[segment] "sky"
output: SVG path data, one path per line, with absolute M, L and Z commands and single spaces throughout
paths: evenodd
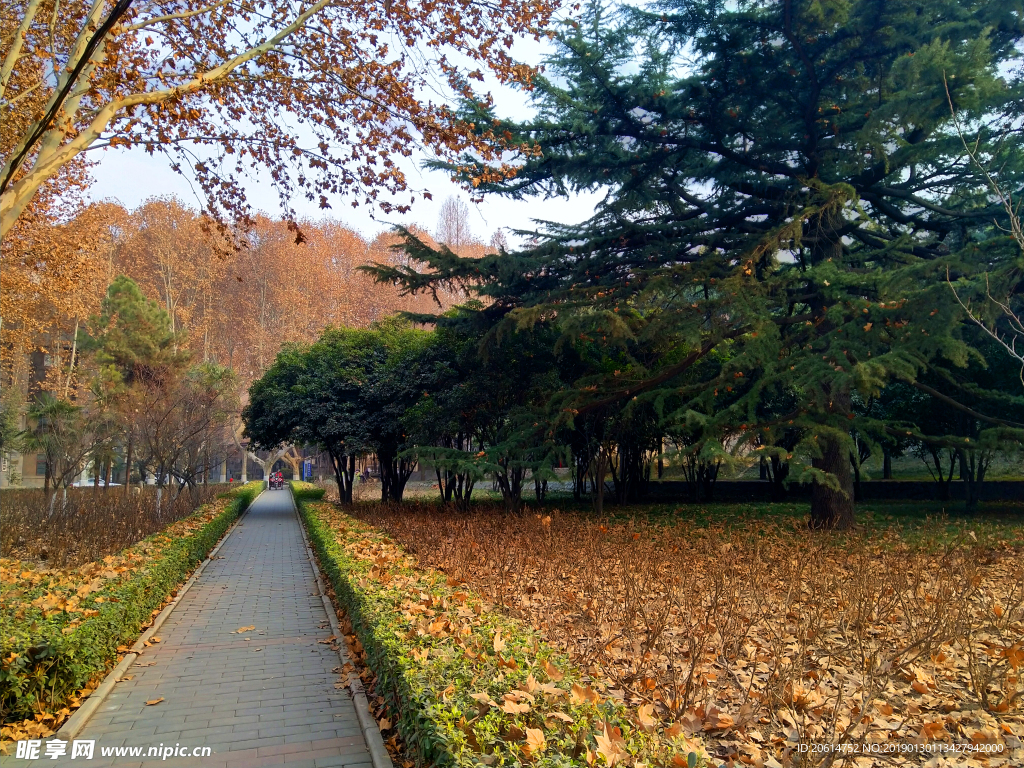
M 411 211 L 405 214 L 387 214 L 364 205 L 351 207 L 352 198 L 340 195 L 330 200 L 331 208 L 327 215 L 370 238 L 395 224 L 417 224 L 434 232 L 440 207 L 449 196 L 459 197 L 470 205 L 470 225 L 475 235 L 486 243 L 498 228 L 504 229 L 510 245 L 517 245 L 517 239 L 509 230 L 534 230 L 536 219 L 575 224 L 588 218 L 603 195 L 598 193 L 577 195 L 570 199 L 538 199 L 514 201 L 491 196 L 479 205 L 471 203 L 468 193 L 450 180 L 446 172 L 425 170 L 420 164 L 429 157 L 421 151 L 401 165 L 407 175 L 409 187 L 430 190 L 433 200 L 425 200 L 418 195 Z M 133 210 L 150 197 L 174 195 L 197 210 L 204 204 L 200 194 L 186 178 L 174 172 L 165 157 L 147 154 L 143 148 L 99 150 L 99 161 L 92 172 L 95 179 L 90 195 L 93 200 L 115 200 Z M 527 119 L 532 113 L 527 96 L 488 77 L 487 84 L 494 98 L 496 111 L 501 117 Z M 275 217 L 280 215 L 280 205 L 273 187 L 256 179 L 246 185 L 248 200 L 254 209 Z M 535 63 L 548 53 L 550 42 L 518 41 L 512 52 L 519 60 Z M 316 204 L 298 198 L 292 203 L 299 216 L 319 220 L 326 213 Z

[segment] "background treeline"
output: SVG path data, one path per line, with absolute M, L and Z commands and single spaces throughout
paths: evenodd
M 640 494 L 659 451 L 672 450 L 696 493 L 709 492 L 720 468 L 747 455 L 761 456 L 781 495 L 787 481 L 810 483 L 812 525 L 850 527 L 861 464 L 873 453 L 894 456 L 916 447 L 945 485 L 962 476 L 971 509 L 995 454 L 1018 448 L 1024 435 L 1024 388 L 1020 379 L 1024 241 L 1017 203 L 1024 188 L 1024 87 L 1019 46 L 1021 17 L 985 2 L 748 4 L 670 2 L 655 13 L 594 3 L 562 26 L 533 94 L 536 118 L 503 121 L 486 102 L 462 105 L 480 131 L 501 131 L 534 150 L 509 177 L 476 156 L 446 167 L 485 194 L 524 199 L 596 189 L 607 193 L 592 218 L 577 225 L 550 223 L 524 249 L 469 258 L 404 231 L 405 263 L 380 263 L 369 271 L 412 296 L 459 288 L 482 302 L 447 317 L 409 316 L 438 322 L 440 331 L 405 363 L 385 344 L 363 371 L 403 371 L 389 400 L 411 455 L 426 456 L 465 487 L 484 474 L 493 476 L 511 509 L 518 506 L 524 477 L 543 478 L 557 458 L 574 466 L 578 493 L 587 477 L 600 508 L 606 477 L 619 501 Z M 302 395 L 306 379 L 285 377 L 281 362 L 254 390 L 265 410 L 275 404 L 262 390 Z M 301 413 L 265 431 L 253 400 L 249 433 L 270 444 L 303 421 Z M 346 354 L 331 380 L 348 380 L 346 393 L 360 392 L 384 374 L 348 376 Z M 353 430 L 341 444 L 348 452 L 372 449 Z
M 155 198 L 131 212 L 112 202 L 78 206 L 58 200 L 44 215 L 19 221 L 4 243 L 0 287 L 4 297 L 3 331 L 3 368 L 6 386 L 17 389 L 32 375 L 30 354 L 37 350 L 47 354 L 46 389 L 65 398 L 79 385 L 76 333 L 98 309 L 108 287 L 118 275 L 128 276 L 166 312 L 180 344 L 197 359 L 229 366 L 248 382 L 268 367 L 283 340 L 312 340 L 328 324 L 364 325 L 395 312 L 428 308 L 428 300 L 402 297 L 396 289 L 378 285 L 357 270 L 358 266 L 391 258 L 387 247 L 397 239 L 386 233 L 369 240 L 337 221 L 303 222 L 297 231 L 283 222 L 257 216 L 250 227 L 222 233 L 209 219 L 173 198 Z M 461 250 L 483 247 L 471 235 L 464 217 L 455 224 Z
M 429 309 L 433 299 L 402 296 L 397 288 L 379 285 L 357 268 L 377 260 L 400 261 L 405 257 L 388 249 L 399 237 L 384 233 L 370 241 L 336 221 L 302 222 L 298 227 L 261 217 L 228 231 L 174 199 L 156 198 L 131 213 L 109 202 L 79 207 L 57 198 L 42 217 L 23 216 L 5 240 L 0 278 L 4 297 L 0 453 L 6 458 L 25 453 L 25 473 L 44 465 L 39 480 L 47 494 L 36 514 L 48 517 L 85 500 L 68 499 L 68 488 L 82 479 L 97 486 L 130 480 L 156 483 L 156 514 L 164 507 L 163 487 L 174 485 L 174 503 L 185 488 L 195 497 L 197 485 L 221 479 L 227 455 L 249 458 L 238 418 L 248 384 L 268 367 L 283 343 L 314 339 L 329 324 L 363 326 L 401 310 Z M 472 235 L 466 205 L 451 197 L 443 206 L 435 233 L 463 254 L 483 253 L 484 245 Z M 6 485 L 22 485 L 21 464 L 11 461 L 5 471 Z M 443 291 L 438 300 L 450 304 L 454 298 Z
M 590 499 L 599 512 L 607 501 L 620 504 L 643 500 L 666 462 L 686 481 L 692 501 L 711 501 L 721 470 L 761 464 L 776 501 L 786 500 L 790 482 L 814 483 L 815 428 L 794 417 L 804 411 L 797 386 L 764 388 L 754 406 L 759 422 L 748 422 L 743 400 L 750 376 L 727 375 L 735 384 L 713 390 L 725 371 L 736 369 L 738 348 L 727 344 L 684 373 L 671 377 L 656 398 L 603 397 L 578 408 L 570 406 L 581 393 L 594 395 L 604 377 L 619 379 L 639 355 L 653 360 L 660 354 L 657 346 L 630 345 L 628 352 L 589 337 L 581 343 L 563 343 L 554 322 L 500 334 L 486 323 L 488 310 L 477 302 L 448 311 L 433 331 L 417 329 L 394 317 L 364 329 L 328 329 L 314 344 L 289 344 L 262 378 L 252 385 L 243 415 L 248 435 L 268 449 L 284 443 L 315 445 L 329 455 L 342 502 L 352 502 L 357 460 L 373 455 L 380 465 L 382 501 L 400 502 L 417 461 L 432 468 L 442 504 L 465 511 L 481 481 L 499 490 L 508 511 L 519 511 L 525 498 L 545 499 L 549 481 L 566 479 L 565 467 L 576 499 Z M 894 458 L 912 455 L 932 468 L 938 498 L 950 500 L 952 483 L 962 481 L 968 510 L 977 508 L 982 483 L 993 461 L 1021 462 L 1021 432 L 988 424 L 983 414 L 962 412 L 900 381 L 865 397 L 855 393 L 841 442 L 856 485 L 872 456 L 887 465 Z M 1024 419 L 1024 398 L 1013 393 L 1016 371 L 1008 365 L 989 370 L 978 360 L 955 372 L 957 385 L 979 392 L 979 400 L 1000 396 L 1010 406 L 999 412 L 1005 419 Z M 712 397 L 710 408 L 700 411 L 685 399 L 686 392 L 706 390 Z M 973 333 L 978 351 L 999 357 L 989 338 Z

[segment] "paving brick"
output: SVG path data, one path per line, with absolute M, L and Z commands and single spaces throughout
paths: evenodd
M 196 582 L 160 629 L 161 643 L 145 650 L 139 662 L 157 662 L 151 667 L 131 666 L 132 679 L 119 684 L 77 738 L 97 740 L 94 768 L 154 767 L 249 768 L 284 765 L 294 768 L 371 767 L 369 753 L 360 730 L 354 706 L 346 691 L 334 690 L 338 657 L 328 646 L 317 643 L 332 633 L 304 546 L 298 521 L 288 491 L 267 491 L 255 503 Z M 151 747 L 160 744 L 212 748 L 212 758 L 163 758 L 100 757 L 101 746 Z M 48 765 L 74 767 L 79 761 L 46 760 Z M 164 702 L 148 707 L 144 701 L 163 696 Z M 238 635 L 237 628 L 251 625 L 257 629 Z

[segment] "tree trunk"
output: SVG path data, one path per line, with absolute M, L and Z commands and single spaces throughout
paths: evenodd
M 810 527 L 814 529 L 849 529 L 855 526 L 854 488 L 848 447 L 836 438 L 823 436 L 818 439 L 822 455 L 812 461 L 813 467 L 834 476 L 838 482 L 840 491 L 821 483 L 813 483 L 812 496 L 810 518 Z
M 347 464 L 343 461 L 344 468 L 343 473 L 346 480 L 346 489 L 345 504 L 351 504 L 353 499 L 354 480 L 356 469 L 356 456 L 350 455 L 347 460 Z
M 983 452 L 967 451 L 958 448 L 956 452 L 959 461 L 961 477 L 964 483 L 966 511 L 971 514 L 976 513 L 980 498 L 980 490 L 990 461 Z
M 392 502 L 401 503 L 406 485 L 413 472 L 414 463 L 393 455 L 391 456 L 378 456 L 382 486 L 382 503 Z
M 781 502 L 786 500 L 788 494 L 785 481 L 789 473 L 789 464 L 773 455 L 771 458 L 770 464 L 766 464 L 766 470 L 770 469 L 769 475 L 769 479 L 771 483 L 771 502 Z
M 600 516 L 603 514 L 603 509 L 605 478 L 608 468 L 609 463 L 607 453 L 602 445 L 598 452 L 594 474 L 595 491 L 594 506 L 596 514 Z
M 883 480 L 892 480 L 892 458 L 888 451 L 883 449 Z
M 133 450 L 133 433 L 129 432 L 126 450 L 125 475 L 125 493 L 130 495 L 131 479 L 132 458 Z

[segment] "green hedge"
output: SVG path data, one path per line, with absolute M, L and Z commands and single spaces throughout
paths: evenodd
M 258 495 L 261 483 L 244 485 L 224 495 L 232 498 L 227 508 L 190 535 L 170 541 L 128 578 L 112 579 L 89 598 L 102 597 L 106 600 L 96 608 L 98 612 L 66 632 L 72 617 L 63 612 L 48 618 L 38 609 L 16 611 L 5 602 L 2 614 L 4 659 L 0 674 L 0 702 L 4 723 L 18 722 L 45 711 L 55 712 L 92 679 L 116 662 L 119 646 L 133 643 L 158 607 L 183 583 L 240 514 Z M 151 551 L 164 532 L 148 537 L 127 550 Z M 175 524 L 189 521 L 202 513 L 200 509 L 192 516 Z
M 302 501 L 318 501 L 322 500 L 325 494 L 325 489 L 314 484 L 302 481 L 290 481 L 290 485 L 293 495 L 297 502 Z
M 465 589 L 450 585 L 442 573 L 416 568 L 415 560 L 379 531 L 345 515 L 331 505 L 299 502 L 299 508 L 321 565 L 365 650 L 367 666 L 377 675 L 377 689 L 398 719 L 396 726 L 417 763 L 437 768 L 530 764 L 539 768 L 603 766 L 616 763 L 643 761 L 650 765 L 694 766 L 706 762 L 701 746 L 644 719 L 595 683 L 592 687 L 574 677 L 566 662 L 526 624 L 486 609 L 482 601 Z M 526 712 L 505 709 L 509 694 L 528 706 Z M 544 734 L 543 750 L 530 751 L 529 739 Z M 449 631 L 434 632 L 437 625 L 429 622 L 448 622 Z M 432 615 L 415 607 L 429 604 Z M 518 693 L 531 691 L 533 700 Z

